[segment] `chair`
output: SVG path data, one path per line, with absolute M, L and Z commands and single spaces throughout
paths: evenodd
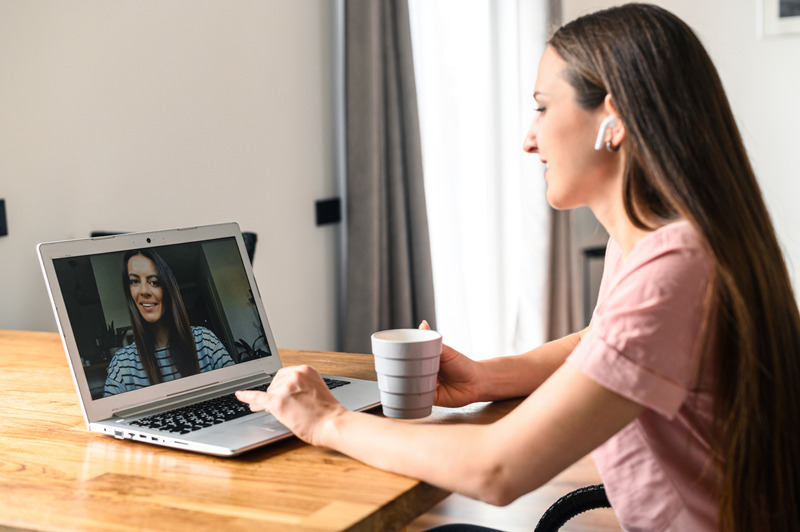
M 554 532 L 561 528 L 567 521 L 580 514 L 590 510 L 601 508 L 612 508 L 606 494 L 604 484 L 597 484 L 576 489 L 559 499 L 543 514 L 533 532 Z
M 587 247 L 582 250 L 583 276 L 583 294 L 584 322 L 587 327 L 591 320 L 598 293 L 600 279 L 593 278 L 592 273 L 592 266 L 595 260 L 602 265 L 605 256 L 606 246 L 598 246 L 596 247 Z
M 255 249 L 257 241 L 257 234 L 253 232 L 242 232 L 242 235 L 248 256 L 252 265 L 254 259 Z
M 577 489 L 560 498 L 546 510 L 535 527 L 534 532 L 555 532 L 574 517 L 587 511 L 600 508 L 612 508 L 607 497 L 603 483 Z M 477 525 L 464 524 L 447 524 L 430 529 L 425 532 L 501 532 L 498 530 Z

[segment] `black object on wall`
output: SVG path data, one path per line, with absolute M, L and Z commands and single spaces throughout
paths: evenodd
M 0 236 L 8 236 L 8 227 L 6 215 L 5 203 L 5 199 L 0 199 Z

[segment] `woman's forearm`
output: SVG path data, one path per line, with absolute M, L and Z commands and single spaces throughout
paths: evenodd
M 557 370 L 580 341 L 585 331 L 581 331 L 542 345 L 526 353 L 520 355 L 500 357 L 484 360 L 479 362 L 485 374 L 478 401 L 492 401 L 525 396 L 529 395 Z
M 486 486 L 491 487 L 491 467 L 486 465 L 486 459 L 494 454 L 482 444 L 488 426 L 476 425 L 436 425 L 402 422 L 363 413 L 344 412 L 329 422 L 320 439 L 313 443 L 336 450 L 376 468 L 419 479 L 447 490 L 460 493 L 469 497 L 493 502 L 491 492 Z

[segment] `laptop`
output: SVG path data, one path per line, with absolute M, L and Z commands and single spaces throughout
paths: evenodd
M 239 389 L 265 389 L 282 364 L 238 224 L 228 223 L 180 229 L 126 234 L 38 244 L 37 252 L 88 430 L 117 438 L 219 456 L 234 456 L 292 435 L 268 412 L 253 413 L 231 394 Z M 335 396 L 349 409 L 361 411 L 379 406 L 377 382 L 323 375 Z

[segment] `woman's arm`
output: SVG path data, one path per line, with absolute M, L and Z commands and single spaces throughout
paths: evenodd
M 495 504 L 504 505 L 540 486 L 610 437 L 639 415 L 644 410 L 641 406 L 600 386 L 570 364 L 563 364 L 549 379 L 507 416 L 490 425 L 436 425 L 402 422 L 346 410 L 334 399 L 314 370 L 307 367 L 290 367 L 279 372 L 268 392 L 239 392 L 239 398 L 250 403 L 254 410 L 268 409 L 297 435 L 309 443 L 334 449 L 375 467 L 420 479 L 443 488 Z
M 485 369 L 486 381 L 481 385 L 482 393 L 478 401 L 489 401 L 517 397 L 523 397 L 529 395 L 550 377 L 564 362 L 579 342 L 588 329 L 569 335 L 542 345 L 526 353 L 519 355 L 494 358 L 478 362 Z
M 474 361 L 447 346 L 443 346 L 435 404 L 441 406 L 455 407 L 481 401 L 489 401 L 528 396 L 559 368 L 589 329 L 588 327 L 581 331 L 548 343 L 521 355 L 500 357 L 479 361 Z

